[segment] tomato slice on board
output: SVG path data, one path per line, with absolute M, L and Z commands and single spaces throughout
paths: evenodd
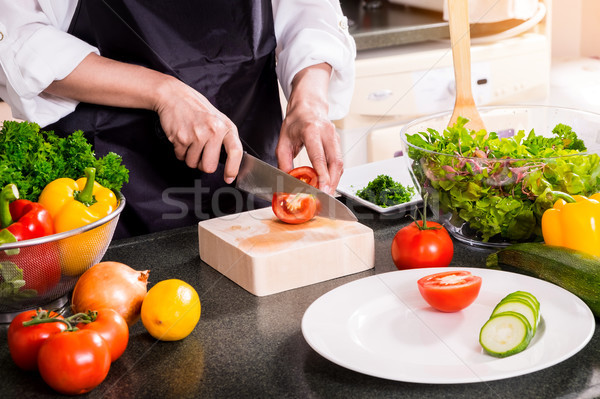
M 290 175 L 318 189 L 318 175 L 315 170 L 315 169 L 309 166 L 302 166 L 295 168 L 288 172 Z
M 317 211 L 317 202 L 313 196 L 308 194 L 298 194 L 274 193 L 272 203 L 272 208 L 277 218 L 283 222 L 291 224 L 296 224 L 303 223 L 313 218 Z
M 481 287 L 482 281 L 481 277 L 472 275 L 469 271 L 448 271 L 425 276 L 417 281 L 418 287 L 422 296 L 429 305 L 438 310 L 444 312 L 455 312 L 464 309 L 474 302 L 478 295 Z

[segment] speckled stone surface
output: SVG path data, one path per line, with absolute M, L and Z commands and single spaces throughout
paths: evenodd
M 395 270 L 390 253 L 390 245 L 396 231 L 411 221 L 407 215 L 383 217 L 363 209 L 359 220 L 375 230 L 376 260 L 373 270 L 265 297 L 255 297 L 200 261 L 196 226 L 182 229 L 113 242 L 104 259 L 124 262 L 137 269 L 151 269 L 150 284 L 169 278 L 183 279 L 197 289 L 202 302 L 202 315 L 198 325 L 191 335 L 179 342 L 158 342 L 149 336 L 140 322 L 132 327 L 129 346 L 123 356 L 112 365 L 108 377 L 101 385 L 85 396 L 93 398 L 326 398 L 382 398 L 391 397 L 414 398 L 600 398 L 600 337 L 597 331 L 589 344 L 576 355 L 557 365 L 524 376 L 492 382 L 450 385 L 420 384 L 390 381 L 364 375 L 341 367 L 320 356 L 304 340 L 301 330 L 301 320 L 305 311 L 312 302 L 327 292 L 345 283 L 371 275 Z M 44 398 L 57 396 L 36 373 L 23 372 L 12 363 L 6 343 L 6 325 L 0 328 L 0 367 L 1 373 L 0 398 Z M 485 258 L 489 251 L 479 250 L 456 243 L 452 266 L 483 267 Z

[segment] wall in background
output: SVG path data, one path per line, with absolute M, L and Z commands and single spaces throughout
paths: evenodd
M 577 57 L 600 57 L 600 13 L 600 1 L 596 0 L 552 0 L 552 53 L 553 57 L 564 57 L 568 58 Z

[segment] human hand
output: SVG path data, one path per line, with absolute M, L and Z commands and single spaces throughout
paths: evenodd
M 282 125 L 279 141 L 276 150 L 279 168 L 286 172 L 293 168 L 293 161 L 304 145 L 312 165 L 319 177 L 319 189 L 333 195 L 343 172 L 343 160 L 341 149 L 340 140 L 334 125 L 328 118 L 327 90 L 331 68 L 326 64 L 319 64 L 305 69 L 299 72 L 294 79 L 292 92 L 289 100 L 285 118 Z
M 224 172 L 225 182 L 229 184 L 234 180 L 238 173 L 243 153 L 243 148 L 239 137 L 237 128 L 231 120 L 217 109 L 200 93 L 173 77 L 159 96 L 155 109 L 159 116 L 162 127 L 169 141 L 173 144 L 176 157 L 185 162 L 188 167 L 197 168 L 207 173 L 213 173 L 217 168 L 221 151 L 221 146 L 223 146 L 227 154 Z

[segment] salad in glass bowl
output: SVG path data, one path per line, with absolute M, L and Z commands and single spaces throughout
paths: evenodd
M 487 247 L 498 247 L 517 242 L 542 241 L 541 222 L 542 215 L 558 198 L 579 195 L 587 196 L 600 191 L 600 114 L 571 109 L 541 106 L 507 106 L 503 107 L 484 107 L 479 110 L 487 129 L 478 131 L 468 129 L 468 120 L 461 117 L 455 125 L 448 127 L 450 113 L 440 114 L 416 120 L 404 126 L 401 132 L 403 148 L 409 162 L 411 175 L 418 187 L 427 192 L 432 200 L 429 204 L 444 225 L 455 238 L 468 244 Z

